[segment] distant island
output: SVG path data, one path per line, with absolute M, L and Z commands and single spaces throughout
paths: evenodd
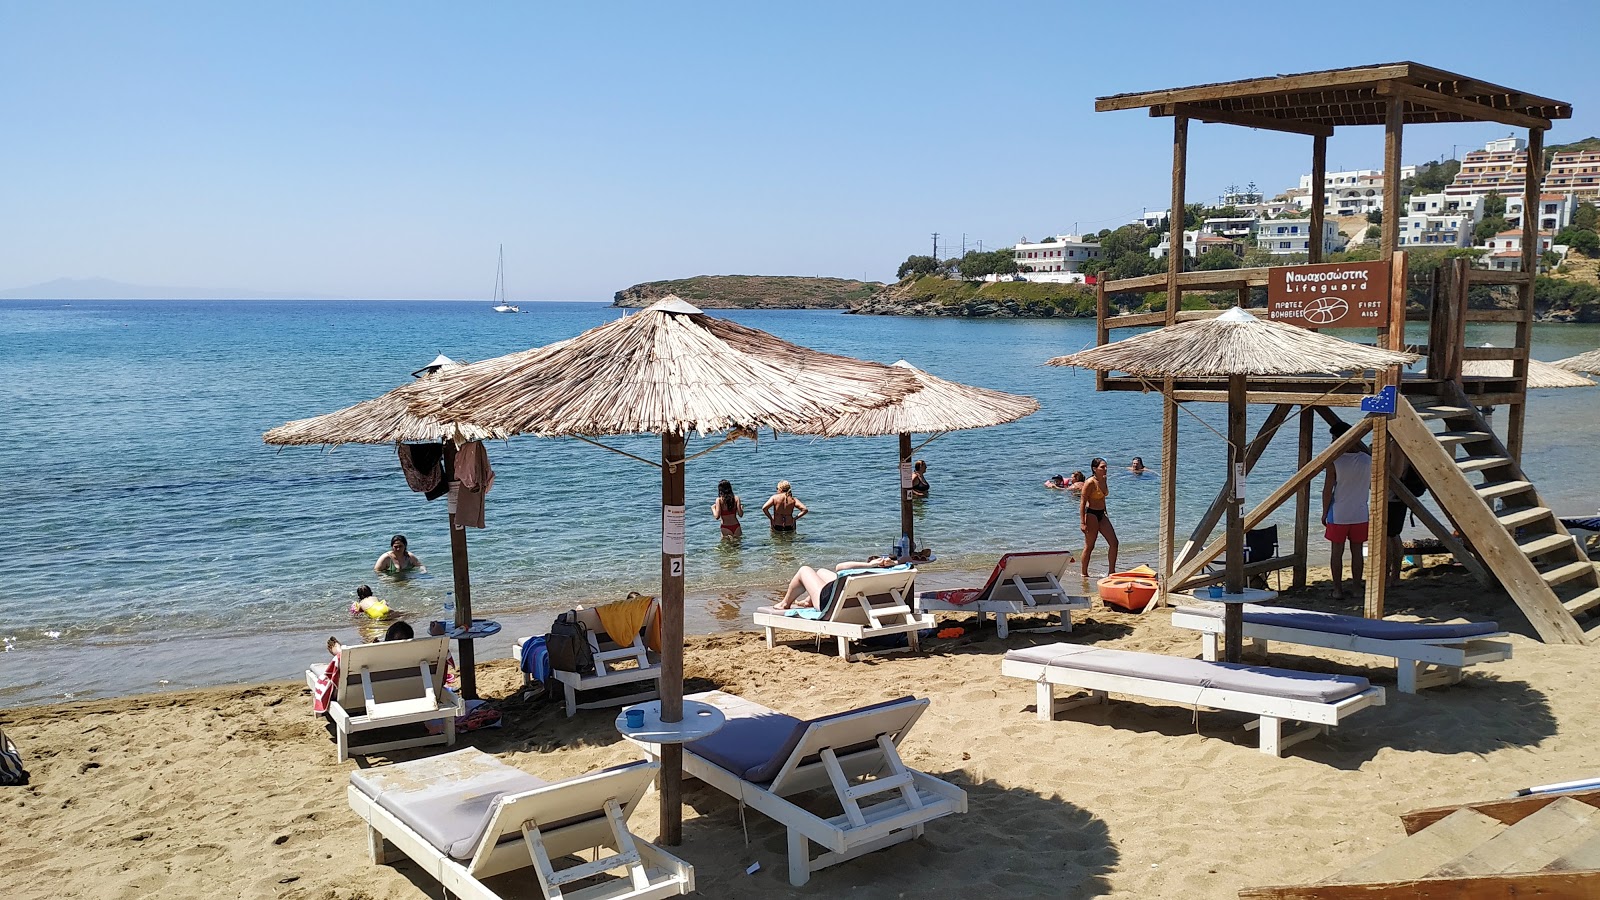
M 674 294 L 697 306 L 709 309 L 851 309 L 885 287 L 884 283 L 825 277 L 728 275 L 706 275 L 689 278 L 641 283 L 616 292 L 613 307 L 638 308 L 645 307 L 666 296 Z

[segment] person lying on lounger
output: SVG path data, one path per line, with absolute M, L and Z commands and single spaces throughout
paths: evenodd
M 772 608 L 780 610 L 794 608 L 810 608 L 819 609 L 823 606 L 822 592 L 836 581 L 840 570 L 886 568 L 896 565 L 896 561 L 887 555 L 862 561 L 847 561 L 838 563 L 834 570 L 801 566 L 791 580 L 783 599 Z

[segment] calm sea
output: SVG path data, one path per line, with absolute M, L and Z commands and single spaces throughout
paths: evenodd
M 359 629 L 345 610 L 356 586 L 370 583 L 391 606 L 417 619 L 439 618 L 451 583 L 445 506 L 408 491 L 391 447 L 269 448 L 260 434 L 284 421 L 327 412 L 394 388 L 438 353 L 473 361 L 565 338 L 622 314 L 601 304 L 531 304 L 523 315 L 494 314 L 486 303 L 221 301 L 2 302 L 5 371 L 0 396 L 14 439 L 0 450 L 0 479 L 8 485 L 6 573 L 0 592 L 0 706 L 288 676 L 321 658 L 327 634 L 353 640 Z M 903 358 L 946 378 L 1036 396 L 1044 408 L 1018 424 L 942 436 L 916 453 L 928 461 L 933 496 L 917 508 L 917 536 L 940 555 L 927 575 L 952 582 L 989 567 L 1002 550 L 1079 545 L 1075 501 L 1040 486 L 1047 475 L 1082 468 L 1097 454 L 1113 461 L 1110 511 L 1124 542 L 1121 563 L 1153 562 L 1159 481 L 1121 469 L 1135 454 L 1159 470 L 1160 401 L 1154 396 L 1096 393 L 1088 373 L 1043 367 L 1044 359 L 1092 344 L 1092 322 L 877 318 L 817 310 L 718 313 L 811 347 L 888 362 Z M 764 435 L 759 442 L 730 445 L 688 464 L 690 632 L 737 626 L 802 563 L 827 564 L 886 549 L 898 532 L 894 438 L 820 440 Z M 502 639 L 479 645 L 482 657 L 504 656 L 515 634 L 540 630 L 560 608 L 658 588 L 659 474 L 653 468 L 572 440 L 519 438 L 489 445 L 496 478 L 483 531 L 469 531 L 474 610 L 507 624 Z M 1600 498 L 1588 456 L 1600 436 L 1594 390 L 1538 391 L 1531 404 L 1526 466 L 1558 511 L 1592 514 Z M 1224 470 L 1221 441 L 1184 415 L 1180 502 L 1192 512 L 1210 502 Z M 782 478 L 813 511 L 793 538 L 772 538 L 755 512 Z M 723 545 L 709 510 L 720 478 L 731 479 L 753 519 L 740 546 Z M 375 575 L 370 567 L 395 532 L 404 532 L 429 572 L 400 582 Z M 1535 355 L 1550 360 L 1600 345 L 1597 326 L 1551 326 L 1537 329 Z M 1291 436 L 1252 479 L 1258 494 L 1293 468 Z M 631 438 L 613 444 L 643 457 L 657 456 L 659 439 Z M 1468 339 L 1508 343 L 1509 331 L 1486 327 Z M 1193 411 L 1218 426 L 1220 407 Z

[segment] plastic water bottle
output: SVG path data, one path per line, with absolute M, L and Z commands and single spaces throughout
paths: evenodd
M 455 624 L 455 604 L 452 590 L 446 590 L 443 606 L 443 618 L 448 628 Z

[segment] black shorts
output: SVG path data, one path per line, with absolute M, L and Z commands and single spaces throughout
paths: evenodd
M 1387 517 L 1386 534 L 1390 537 L 1398 537 L 1403 530 L 1406 516 L 1410 509 L 1402 502 L 1389 502 L 1387 508 Z
M 793 524 L 784 525 L 772 524 L 770 529 L 775 532 L 782 532 L 784 533 L 796 531 L 796 526 Z

